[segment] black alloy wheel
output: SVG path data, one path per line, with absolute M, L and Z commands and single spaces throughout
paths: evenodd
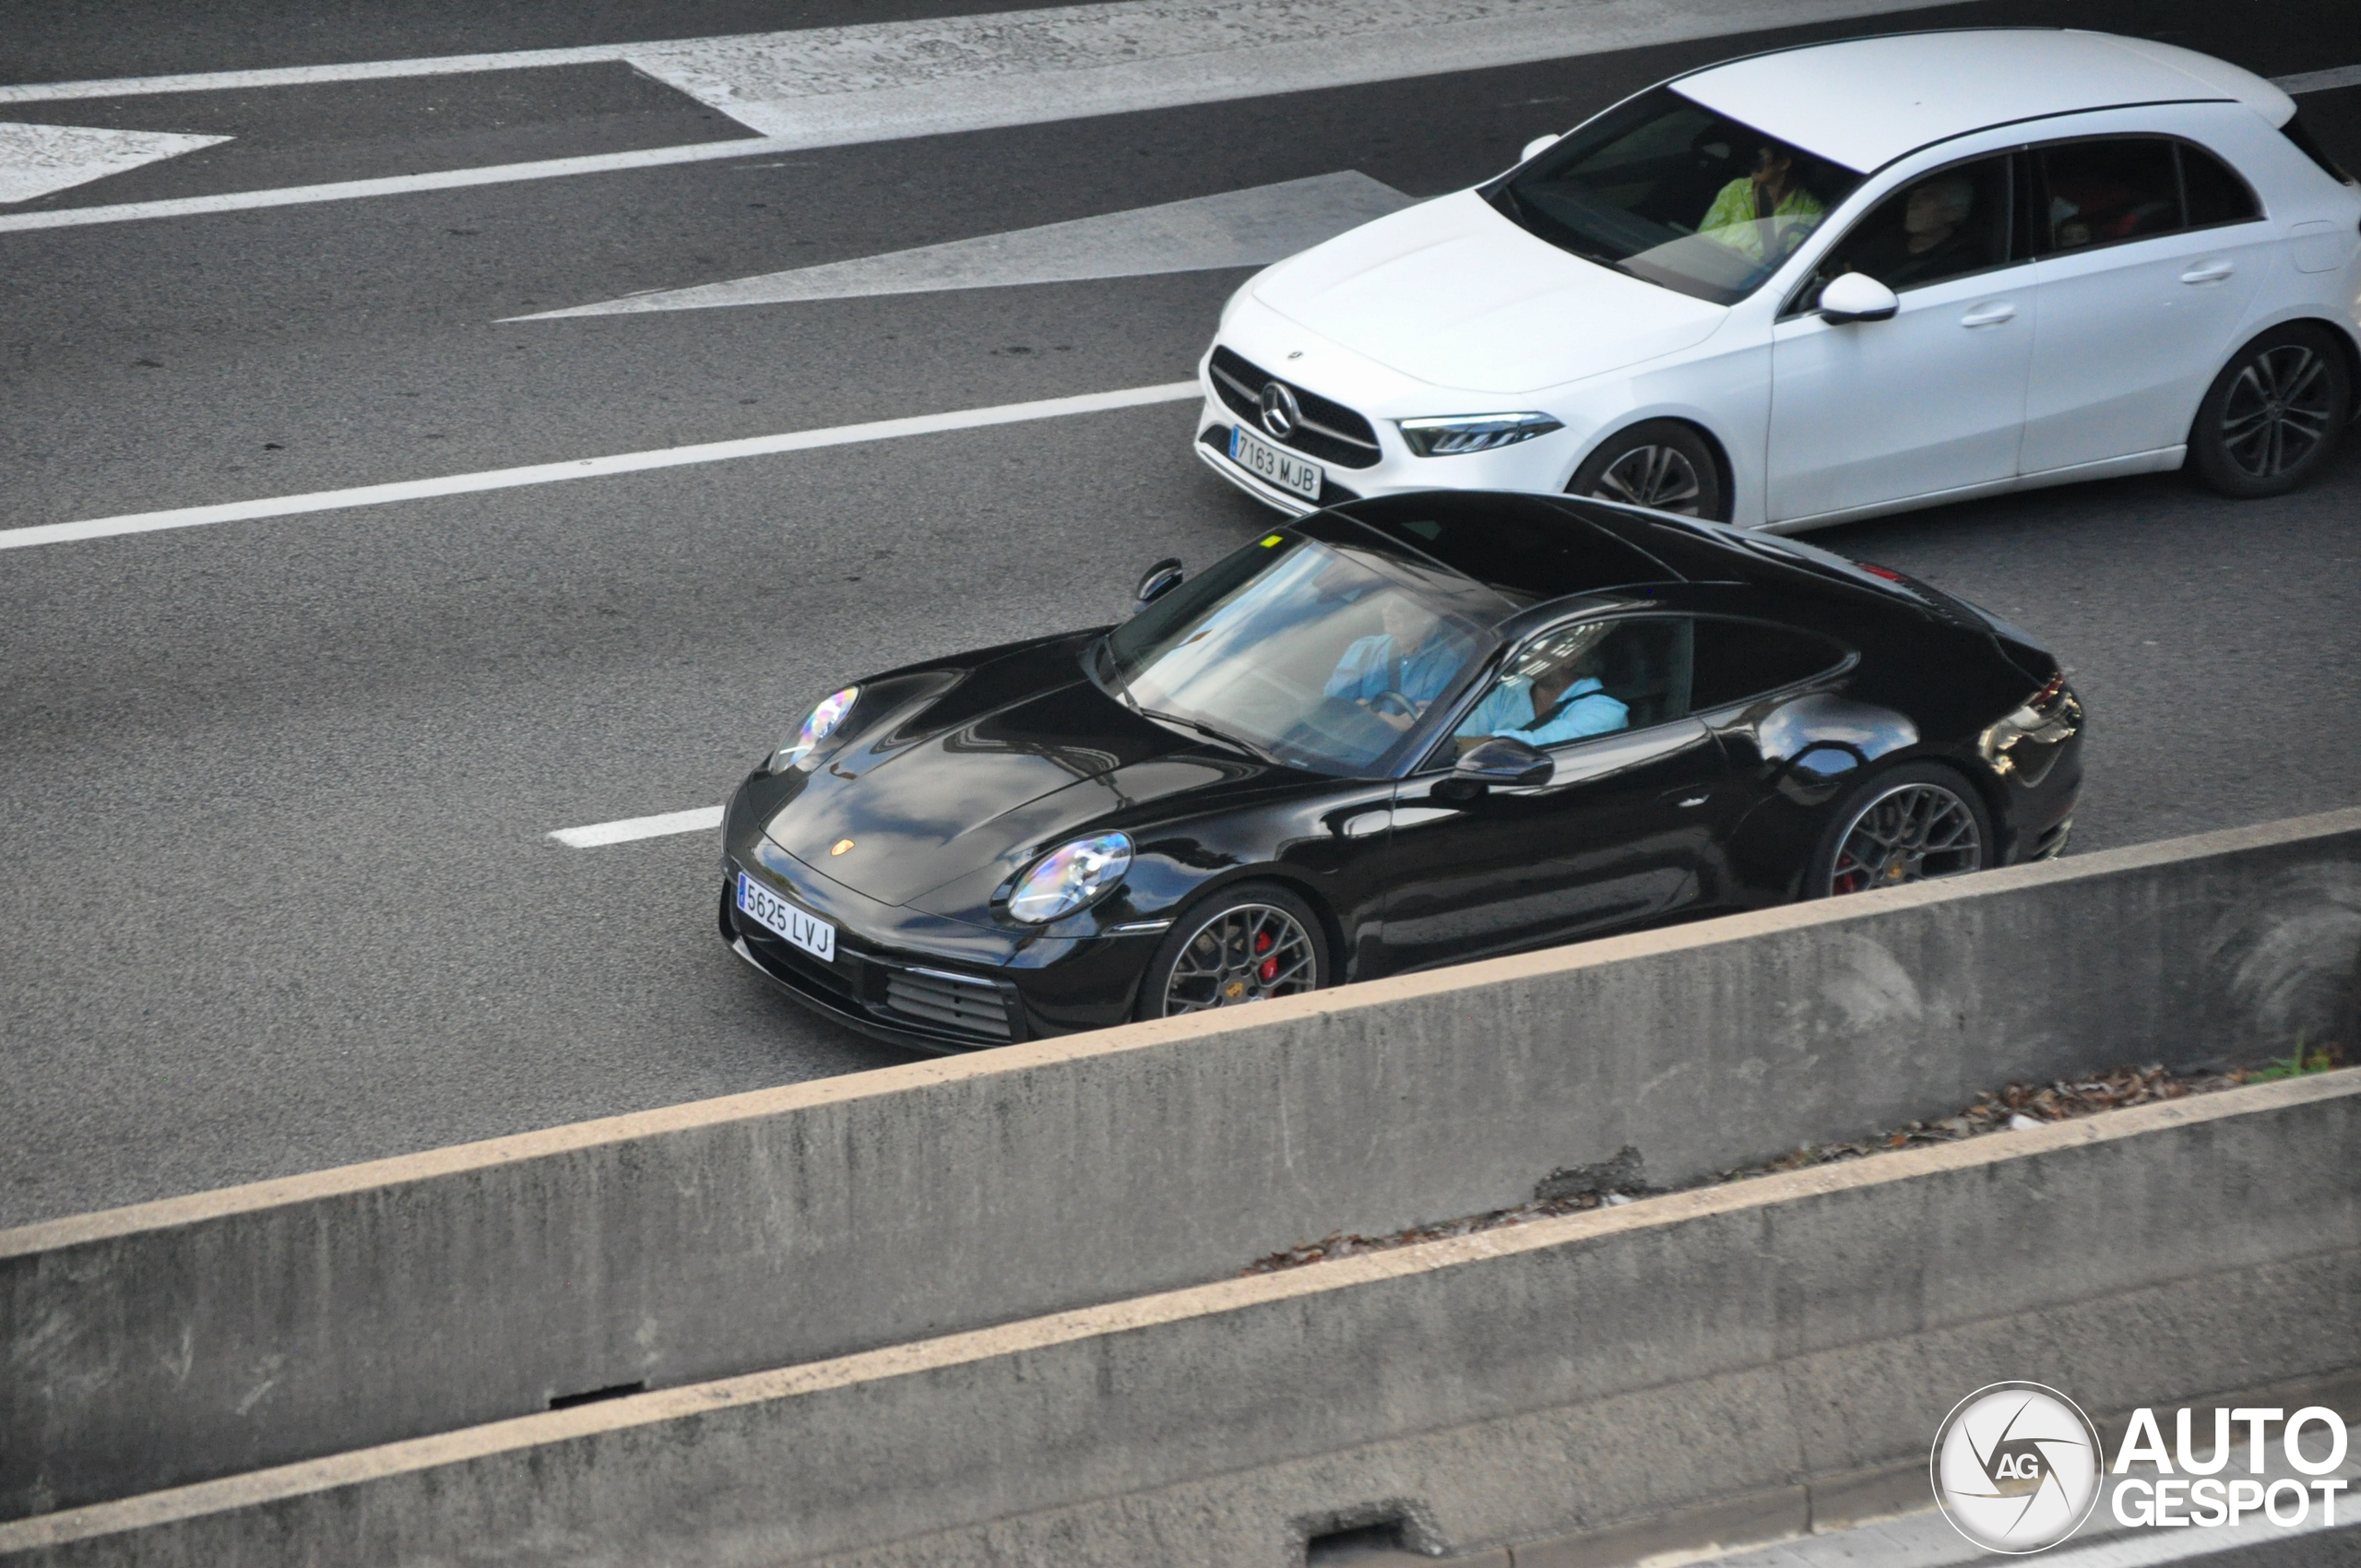
M 1707 441 L 1692 427 L 1676 421 L 1661 420 L 1642 422 L 1609 437 L 1581 464 L 1567 486 L 1567 493 L 1623 503 L 1713 521 L 1726 521 L 1730 511 L 1719 464 Z
M 1324 925 L 1302 897 L 1274 883 L 1239 885 L 1182 913 L 1164 938 L 1144 978 L 1137 1013 L 1143 1018 L 1172 1016 L 1311 992 L 1330 983 L 1332 969 Z
M 2306 482 L 2327 460 L 2352 410 L 2352 381 L 2343 357 L 2320 328 L 2292 325 L 2262 335 L 2243 348 L 2218 375 L 2201 403 L 2190 434 L 2189 461 L 2201 480 L 2217 492 L 2239 499 L 2284 494 Z
M 1879 773 L 1853 788 L 1833 814 L 1807 876 L 1806 897 L 1837 896 L 1970 873 L 1996 863 L 1990 816 L 1974 789 L 1951 770 L 1939 765 L 1915 764 Z

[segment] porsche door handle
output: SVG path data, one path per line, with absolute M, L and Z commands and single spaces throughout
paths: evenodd
M 2000 325 L 2013 319 L 2016 314 L 2016 307 L 2010 302 L 1995 302 L 1977 305 L 1962 317 L 1962 326 L 1970 329 Z
M 2210 261 L 2195 265 L 2180 275 L 2179 279 L 2183 284 L 2199 285 L 2219 281 L 2233 276 L 2235 265 L 2227 261 Z

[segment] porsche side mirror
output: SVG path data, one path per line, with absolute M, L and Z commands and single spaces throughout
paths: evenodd
M 1529 160 L 1562 138 L 1560 134 L 1549 134 L 1533 139 L 1525 146 L 1519 156 L 1519 163 Z
M 1819 308 L 1821 318 L 1833 326 L 1862 321 L 1880 321 L 1892 318 L 1898 312 L 1899 299 L 1889 287 L 1859 272 L 1847 272 L 1830 281 L 1821 291 Z
M 1555 771 L 1553 760 L 1545 753 L 1527 742 L 1511 736 L 1495 736 L 1472 748 L 1460 757 L 1452 773 L 1437 784 L 1433 793 L 1447 802 L 1459 802 L 1476 799 L 1495 785 L 1532 786 L 1546 783 Z
M 1139 579 L 1135 593 L 1135 612 L 1169 591 L 1183 580 L 1182 562 L 1178 558 L 1165 558 L 1151 565 Z

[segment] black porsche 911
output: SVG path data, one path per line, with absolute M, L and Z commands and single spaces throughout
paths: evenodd
M 1974 871 L 2059 851 L 2079 788 L 2082 710 L 2054 657 L 2010 624 L 1906 576 L 1782 539 L 1588 499 L 1438 492 L 1358 500 L 1278 529 L 1185 580 L 1173 562 L 1152 568 L 1126 623 L 1009 645 L 868 677 L 826 696 L 734 794 L 725 819 L 721 934 L 750 963 L 804 1004 L 871 1034 L 933 1051 L 974 1047 L 1220 1006 L 1674 921 Z

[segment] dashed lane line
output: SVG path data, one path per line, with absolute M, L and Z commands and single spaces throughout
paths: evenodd
M 654 837 L 717 830 L 723 819 L 723 807 L 712 806 L 557 830 L 547 835 L 548 838 L 570 848 L 595 848 Z
M 1200 396 L 1200 386 L 1192 380 L 1138 387 L 579 459 L 247 501 L 0 529 L 0 551 L 542 484 L 1100 412 L 1191 399 Z

